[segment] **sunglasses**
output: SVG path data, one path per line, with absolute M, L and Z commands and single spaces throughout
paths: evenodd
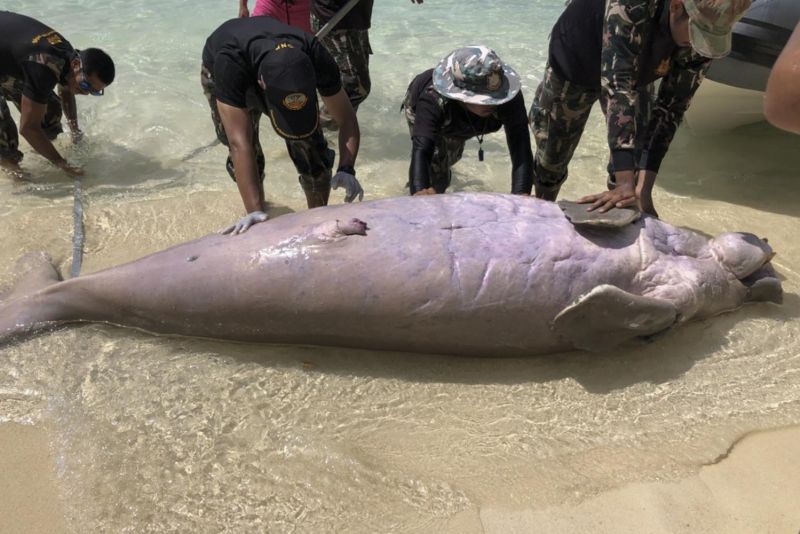
M 80 64 L 80 71 L 81 79 L 78 83 L 78 87 L 83 91 L 88 94 L 94 96 L 102 96 L 104 93 L 104 89 L 97 90 L 87 81 L 87 77 L 83 69 L 82 61 L 79 58 Z

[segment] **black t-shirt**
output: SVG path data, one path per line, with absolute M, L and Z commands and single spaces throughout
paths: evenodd
M 601 81 L 601 57 L 603 42 L 605 8 L 606 0 L 572 0 L 555 24 L 551 34 L 548 60 L 555 73 L 561 78 L 586 87 L 599 88 Z M 678 48 L 671 35 L 669 24 L 668 0 L 660 0 L 651 30 L 647 34 L 648 43 L 644 46 L 640 60 L 637 81 L 640 85 L 648 85 L 668 72 L 671 58 Z
M 520 125 L 527 127 L 527 114 L 521 90 L 512 100 L 498 106 L 493 114 L 485 118 L 479 117 L 467 111 L 458 101 L 447 99 L 438 94 L 433 87 L 432 79 L 433 69 L 429 69 L 416 77 L 410 85 L 411 107 L 415 114 L 414 125 L 412 135 L 434 139 L 440 135 L 447 137 L 467 139 L 483 134 L 496 132 L 503 128 L 509 131 Z
M 253 93 L 261 94 L 257 83 L 258 68 L 264 57 L 280 45 L 285 44 L 299 48 L 309 56 L 315 70 L 317 89 L 322 96 L 332 96 L 341 89 L 341 79 L 339 69 L 333 58 L 321 43 L 313 36 L 269 17 L 251 17 L 232 19 L 224 23 L 208 37 L 204 48 L 202 57 L 203 64 L 211 73 L 214 80 L 214 96 L 222 102 L 238 108 L 247 108 Z
M 342 20 L 336 25 L 336 29 L 343 29 L 366 30 L 370 28 L 372 12 L 374 0 L 360 0 Z M 311 13 L 324 24 L 328 21 L 347 4 L 348 0 L 311 0 Z
M 61 35 L 42 23 L 32 18 L 7 11 L 0 11 L 0 77 L 7 76 L 24 80 L 23 95 L 36 102 L 44 104 L 57 84 L 66 84 L 66 77 L 69 71 L 69 63 L 75 52 L 72 46 Z

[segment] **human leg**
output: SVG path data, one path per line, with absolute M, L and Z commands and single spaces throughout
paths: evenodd
M 599 90 L 592 90 L 578 86 L 557 76 L 548 64 L 545 73 L 545 77 L 537 89 L 529 115 L 529 121 L 536 145 L 536 151 L 534 159 L 534 177 L 535 195 L 546 200 L 555 200 L 562 185 L 567 177 L 569 164 L 582 135 L 592 106 L 599 96 Z
M 214 126 L 217 138 L 224 146 L 229 147 L 229 143 L 221 120 L 216 105 L 216 99 L 213 94 L 214 86 L 214 82 L 207 67 L 203 66 L 201 69 L 201 84 L 205 96 L 209 104 L 212 122 Z M 259 125 L 261 112 L 252 108 L 250 111 L 250 118 L 253 129 L 253 147 L 257 162 L 257 165 L 263 188 L 263 182 L 265 175 L 265 157 L 259 139 Z M 231 178 L 236 181 L 235 173 L 231 157 L 228 155 L 226 161 L 226 169 Z
M 461 159 L 465 143 L 465 139 L 459 139 L 440 136 L 436 140 L 430 166 L 430 173 L 431 185 L 437 193 L 444 193 L 451 183 L 452 175 L 451 167 Z M 410 93 L 407 93 L 403 106 L 404 111 L 410 134 L 413 135 L 413 131 L 415 119 L 415 114 L 412 108 L 410 100 Z M 410 188 L 410 182 L 406 185 Z
M 9 100 L 13 101 L 13 95 L 15 91 L 16 79 L 9 77 L 0 77 L 0 162 L 4 167 L 16 169 L 23 158 L 22 152 L 18 150 L 19 144 L 19 137 L 17 128 L 9 109 L 7 102 Z
M 368 30 L 341 29 L 332 31 L 321 40 L 323 44 L 336 61 L 341 73 L 343 87 L 349 98 L 354 109 L 357 110 L 359 105 L 367 98 L 371 89 L 371 82 L 369 70 L 369 57 L 372 53 L 369 38 Z M 322 105 L 320 116 L 321 123 L 325 128 L 336 127 L 329 115 L 324 105 Z M 324 24 L 312 15 L 311 20 L 312 28 L 316 33 Z
M 286 140 L 286 145 L 290 156 L 299 174 L 299 181 L 307 199 L 308 208 L 312 208 L 327 205 L 329 198 L 331 186 L 332 169 L 335 158 L 335 152 L 329 148 L 324 136 L 319 128 L 309 138 L 294 140 Z
M 461 159 L 466 140 L 442 136 L 437 139 L 431 163 L 431 183 L 437 193 L 444 193 L 451 183 L 452 177 L 452 167 Z

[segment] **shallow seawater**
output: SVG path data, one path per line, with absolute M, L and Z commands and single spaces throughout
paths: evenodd
M 49 429 L 69 525 L 76 532 L 268 531 L 273 532 L 480 532 L 479 510 L 486 507 L 535 508 L 576 501 L 631 481 L 670 480 L 690 474 L 725 453 L 732 442 L 751 430 L 800 423 L 800 149 L 800 140 L 759 123 L 730 132 L 698 135 L 682 129 L 663 167 L 655 199 L 662 219 L 709 234 L 743 229 L 769 238 L 786 293 L 784 305 L 759 304 L 667 333 L 648 344 L 598 354 L 572 353 L 525 359 L 481 359 L 323 348 L 253 345 L 164 337 L 99 324 L 65 329 L 0 350 L 0 420 L 38 424 Z M 59 139 L 59 148 L 84 164 L 86 244 L 83 272 L 92 272 L 218 230 L 240 215 L 241 202 L 222 165 L 226 152 L 219 146 L 206 148 L 214 136 L 199 83 L 199 57 L 204 39 L 220 22 L 236 13 L 236 2 L 12 2 L 7 7 L 48 21 L 79 47 L 105 47 L 118 63 L 118 79 L 103 98 L 81 97 L 78 108 L 87 139 L 79 148 Z M 521 73 L 528 105 L 545 61 L 547 33 L 562 7 L 561 0 L 486 3 L 431 0 L 423 4 L 376 2 L 372 37 L 373 92 L 359 112 L 363 138 L 358 170 L 369 199 L 404 194 L 410 144 L 399 106 L 409 79 L 461 44 L 488 43 Z M 30 250 L 47 250 L 63 272 L 70 272 L 73 185 L 24 147 L 33 182 L 15 182 L 0 175 L 0 288 L 11 284 L 15 259 Z M 455 173 L 454 191 L 508 191 L 510 170 L 502 133 L 486 138 L 486 162 L 477 162 L 477 141 L 469 142 Z M 605 134 L 595 115 L 575 157 L 563 197 L 573 198 L 604 187 Z M 269 161 L 268 194 L 277 214 L 303 208 L 303 197 L 283 145 L 264 123 L 261 133 Z

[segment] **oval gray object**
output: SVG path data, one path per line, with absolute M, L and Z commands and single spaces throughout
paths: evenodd
M 578 204 L 577 202 L 565 200 L 561 200 L 556 202 L 573 225 L 587 225 L 603 227 L 622 227 L 637 221 L 642 214 L 637 210 L 629 208 L 613 208 L 603 214 L 597 211 L 587 211 L 588 204 Z

